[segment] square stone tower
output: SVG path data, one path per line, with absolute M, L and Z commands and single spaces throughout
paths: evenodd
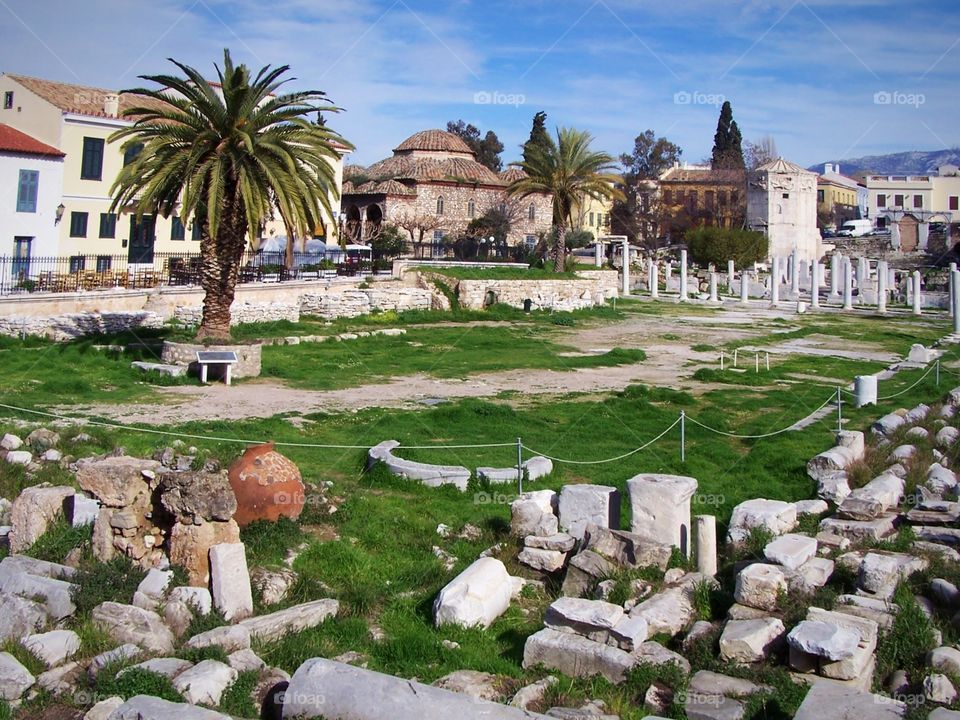
M 763 232 L 769 240 L 768 255 L 786 257 L 796 249 L 800 260 L 817 261 L 821 253 L 821 239 L 817 224 L 817 174 L 779 157 L 749 172 L 747 195 L 747 224 L 750 229 Z

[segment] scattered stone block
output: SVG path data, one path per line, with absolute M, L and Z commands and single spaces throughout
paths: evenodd
M 746 606 L 769 611 L 776 609 L 780 594 L 787 591 L 788 585 L 785 573 L 777 566 L 761 563 L 754 563 L 741 570 L 737 577 L 734 596 L 737 602 Z
M 249 631 L 251 638 L 264 642 L 273 642 L 287 635 L 318 626 L 328 619 L 336 616 L 339 611 L 339 601 L 334 599 L 318 599 L 266 614 L 248 618 L 239 622 L 239 626 Z
M 180 658 L 170 657 L 163 658 L 155 658 L 133 665 L 127 667 L 120 671 L 119 675 L 134 669 L 140 669 L 159 674 L 165 677 L 172 679 L 194 665 L 191 662 Z
M 620 494 L 616 488 L 599 485 L 576 484 L 574 485 L 565 485 L 560 492 L 558 504 L 559 514 L 559 523 L 561 530 L 578 539 L 583 537 L 585 528 L 588 524 L 615 529 L 619 529 L 620 505 Z
M 191 648 L 202 648 L 215 646 L 220 647 L 228 653 L 249 648 L 251 643 L 251 635 L 249 629 L 240 624 L 217 627 L 197 634 L 188 639 L 184 646 Z
M 878 420 L 874 422 L 871 428 L 874 434 L 880 435 L 886 437 L 892 435 L 895 430 L 905 423 L 903 415 L 895 412 L 884 416 Z
M 238 673 L 234 668 L 216 660 L 208 659 L 200 662 L 181 673 L 173 681 L 173 685 L 189 703 L 194 704 L 219 705 L 222 695 L 226 688 L 236 680 Z
M 944 674 L 934 673 L 926 677 L 923 682 L 924 696 L 931 702 L 939 704 L 954 704 L 958 698 L 958 693 L 948 677 Z
M 123 698 L 118 696 L 114 696 L 101 701 L 92 706 L 83 717 L 83 720 L 110 720 L 112 713 L 124 704 Z
M 112 663 L 132 659 L 138 655 L 143 651 L 138 646 L 131 643 L 127 643 L 110 650 L 103 652 L 92 658 L 87 668 L 87 672 L 91 678 L 95 678 L 103 668 Z
M 8 451 L 4 457 L 5 461 L 9 464 L 25 466 L 30 465 L 33 461 L 33 457 L 31 452 L 26 450 L 17 450 L 15 451 Z
M 842 536 L 853 542 L 868 540 L 880 541 L 896 533 L 897 513 L 889 513 L 873 520 L 863 521 L 853 520 L 836 517 L 826 518 L 822 520 L 819 527 L 822 532 L 828 532 Z
M 19 555 L 12 555 L 0 561 L 0 591 L 8 595 L 12 595 L 31 600 L 43 598 L 45 611 L 52 620 L 60 620 L 73 614 L 76 608 L 72 600 L 72 594 L 76 586 L 62 578 L 71 577 L 75 570 L 71 568 L 53 563 L 48 563 Z
M 955 675 L 960 675 L 960 650 L 954 647 L 945 646 L 933 649 L 927 655 L 927 665 L 933 669 L 943 671 Z
M 35 678 L 12 654 L 5 652 L 0 652 L 0 700 L 13 701 L 19 700 L 28 689 L 34 685 Z
M 666 589 L 636 605 L 630 611 L 630 618 L 641 618 L 646 622 L 649 635 L 666 634 L 672 637 L 680 633 L 692 623 L 696 613 L 692 601 L 692 594 L 689 586 L 681 586 Z
M 169 720 L 174 717 L 178 720 L 231 720 L 229 716 L 215 711 L 183 703 L 175 703 L 151 696 L 143 695 L 138 695 L 129 699 L 110 714 L 109 720 Z
M 791 531 L 795 528 L 797 521 L 797 514 L 796 507 L 792 504 L 781 501 L 762 499 L 755 499 L 743 502 L 736 506 L 732 513 L 728 533 L 729 539 L 733 542 L 742 542 L 747 539 L 751 530 L 758 527 L 764 527 L 776 537 Z
M 80 649 L 80 638 L 76 633 L 70 630 L 55 630 L 49 632 L 30 635 L 23 639 L 23 645 L 51 668 L 61 664 L 74 655 Z
M 135 644 L 149 651 L 161 654 L 172 654 L 174 646 L 174 636 L 157 613 L 130 605 L 126 605 L 113 602 L 104 602 L 94 608 L 91 615 L 93 623 L 105 631 L 116 643 L 130 643 Z
M 80 527 L 93 524 L 96 520 L 99 513 L 100 503 L 95 499 L 87 497 L 79 492 L 72 495 L 72 504 L 70 516 L 71 523 L 73 527 Z
M 860 718 L 872 720 L 902 720 L 906 714 L 907 706 L 903 703 L 881 695 L 875 695 L 861 690 L 834 683 L 818 682 L 813 684 L 797 711 L 794 720 L 823 720 L 827 718 Z
M 563 568 L 566 562 L 567 554 L 559 551 L 546 549 L 526 547 L 518 554 L 518 562 L 539 571 L 550 573 L 555 572 Z
M 531 535 L 543 537 L 557 534 L 559 530 L 559 522 L 555 512 L 558 502 L 558 494 L 551 490 L 543 490 L 523 494 L 511 504 L 511 533 L 520 537 L 525 537 Z
M 598 553 L 591 550 L 585 550 L 570 558 L 566 574 L 563 582 L 561 591 L 563 595 L 581 597 L 599 581 L 612 575 L 616 570 L 616 565 L 606 559 Z
M 528 548 L 533 548 L 549 550 L 564 553 L 572 551 L 576 544 L 576 539 L 565 533 L 558 533 L 553 535 L 545 537 L 535 536 L 526 536 L 524 545 Z
M 578 635 L 547 628 L 527 638 L 524 650 L 523 668 L 528 668 L 542 665 L 547 668 L 557 670 L 571 677 L 589 677 L 598 673 L 614 684 L 622 682 L 626 673 L 636 661 L 633 655 L 617 648 Z
M 657 474 L 640 474 L 626 481 L 631 510 L 631 531 L 655 543 L 679 548 L 685 555 L 689 555 L 691 539 L 691 499 L 698 487 L 697 481 L 691 477 Z
M 844 470 L 831 473 L 824 473 L 818 480 L 818 497 L 825 501 L 831 502 L 838 505 L 849 495 L 851 491 L 847 474 Z
M 672 551 L 671 545 L 655 543 L 641 535 L 631 532 L 606 528 L 588 523 L 585 529 L 583 548 L 599 554 L 620 566 L 629 568 L 656 567 L 666 571 Z
M 791 630 L 787 637 L 788 642 L 792 648 L 796 648 L 804 653 L 836 661 L 852 657 L 860 641 L 860 635 L 854 631 L 831 624 L 823 622 L 805 620 L 801 622 Z
M 9 547 L 12 554 L 21 553 L 31 547 L 47 530 L 49 526 L 58 516 L 62 516 L 66 500 L 76 492 L 73 488 L 64 486 L 49 487 L 35 486 L 24 489 L 12 503 L 10 524 L 11 530 L 8 536 Z
M 739 664 L 748 664 L 764 660 L 782 640 L 785 633 L 783 622 L 777 618 L 768 617 L 749 620 L 729 620 L 719 640 L 721 657 L 727 661 Z
M 249 648 L 243 648 L 228 655 L 228 664 L 234 669 L 239 672 L 252 671 L 260 671 L 266 667 L 265 662 Z
M 5 433 L 0 441 L 0 448 L 10 451 L 16 451 L 23 445 L 23 441 L 17 436 L 10 433 Z
M 138 496 L 149 491 L 149 486 L 146 480 L 162 469 L 162 465 L 157 461 L 125 456 L 117 456 L 100 459 L 82 460 L 78 462 L 76 479 L 82 489 L 98 499 L 103 506 L 114 508 L 128 507 L 135 504 Z
M 182 602 L 194 609 L 199 614 L 204 616 L 209 614 L 212 609 L 212 597 L 210 592 L 206 587 L 183 586 L 179 586 L 170 591 L 169 600 L 175 602 Z
M 210 548 L 210 566 L 212 595 L 214 603 L 228 621 L 244 619 L 253 613 L 252 593 L 243 543 L 222 543 Z
M 790 569 L 795 570 L 812 558 L 816 557 L 817 549 L 817 541 L 807 536 L 795 534 L 787 534 L 773 540 L 765 547 L 764 552 L 766 559 L 772 563 L 776 563 Z
M 487 557 L 476 560 L 441 590 L 434 603 L 434 612 L 435 622 L 438 627 L 448 622 L 466 627 L 478 625 L 487 627 L 508 608 L 513 591 L 513 582 L 502 562 L 494 558 Z
M 796 508 L 798 517 L 805 515 L 821 515 L 825 513 L 829 510 L 829 506 L 826 501 L 819 499 L 803 500 L 792 503 Z
M 457 670 L 433 682 L 432 686 L 469 696 L 477 700 L 492 701 L 497 701 L 501 698 L 503 693 L 500 689 L 500 681 L 497 676 L 489 673 L 472 670 Z
M 12 639 L 16 640 L 35 633 L 43 629 L 49 619 L 45 607 L 38 602 L 0 591 L 0 617 L 4 620 L 0 624 L 0 642 Z
M 563 632 L 578 634 L 598 642 L 606 643 L 613 627 L 623 619 L 624 613 L 621 606 L 598 600 L 591 600 L 568 597 L 562 597 L 551 603 L 546 612 L 544 622 L 546 627 Z

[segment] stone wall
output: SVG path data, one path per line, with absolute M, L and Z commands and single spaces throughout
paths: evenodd
M 238 362 L 233 365 L 231 372 L 233 378 L 258 377 L 261 372 L 261 345 L 257 344 L 237 345 L 208 345 L 184 343 L 177 343 L 164 341 L 161 357 L 163 363 L 174 365 L 187 365 L 191 372 L 198 373 L 197 351 L 232 351 L 236 353 Z
M 87 335 L 113 333 L 145 328 L 159 328 L 164 324 L 164 318 L 154 312 L 140 311 L 118 312 L 89 312 L 66 314 L 42 317 L 14 316 L 0 317 L 0 334 L 15 337 L 30 335 L 46 337 L 58 341 L 68 340 Z
M 299 322 L 300 316 L 300 304 L 293 304 L 277 302 L 259 303 L 235 303 L 231 308 L 231 325 L 282 321 Z M 181 324 L 189 326 L 198 326 L 202 318 L 202 307 L 196 306 L 185 307 L 181 306 L 174 309 L 173 318 Z
M 413 287 L 395 286 L 393 287 L 374 287 L 365 289 L 332 287 L 316 293 L 308 293 L 301 296 L 299 311 L 304 314 L 314 315 L 329 319 L 344 317 L 354 317 L 369 313 L 375 309 L 386 311 L 428 310 L 432 307 L 431 293 L 427 290 Z
M 461 307 L 469 309 L 480 309 L 495 303 L 500 303 L 523 309 L 526 301 L 530 300 L 530 310 L 545 309 L 568 311 L 600 305 L 608 299 L 618 295 L 618 272 L 599 270 L 577 272 L 578 279 L 546 280 L 461 280 L 456 287 Z

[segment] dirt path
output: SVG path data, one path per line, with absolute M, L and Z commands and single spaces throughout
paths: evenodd
M 558 370 L 525 369 L 475 374 L 466 379 L 441 379 L 419 374 L 354 388 L 328 391 L 310 391 L 285 386 L 280 382 L 266 379 L 240 383 L 229 388 L 220 384 L 158 388 L 162 403 L 62 407 L 57 409 L 72 414 L 103 416 L 119 421 L 159 425 L 210 419 L 268 418 L 281 413 L 308 413 L 328 411 L 355 411 L 372 407 L 416 407 L 448 399 L 492 397 L 508 391 L 528 395 L 612 392 L 636 383 L 685 389 L 699 393 L 713 388 L 692 379 L 695 369 L 716 362 L 716 351 L 698 352 L 690 349 L 697 344 L 716 345 L 738 340 L 746 341 L 765 331 L 757 326 L 775 316 L 765 311 L 731 311 L 713 316 L 667 317 L 633 316 L 621 322 L 571 329 L 557 339 L 582 353 L 604 351 L 615 347 L 644 349 L 648 359 L 638 364 L 611 367 L 562 370 L 563 357 L 558 360 Z

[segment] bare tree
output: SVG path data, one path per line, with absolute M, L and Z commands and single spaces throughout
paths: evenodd
M 779 155 L 776 143 L 773 137 L 769 135 L 764 135 L 756 144 L 749 141 L 745 142 L 744 154 L 746 167 L 749 170 L 754 170 L 764 164 L 777 159 Z
M 435 215 L 425 214 L 415 211 L 406 212 L 393 218 L 393 222 L 402 229 L 406 230 L 410 237 L 411 243 L 411 248 L 416 256 L 418 249 L 422 249 L 422 246 L 426 233 L 433 231 L 441 227 L 441 218 Z

